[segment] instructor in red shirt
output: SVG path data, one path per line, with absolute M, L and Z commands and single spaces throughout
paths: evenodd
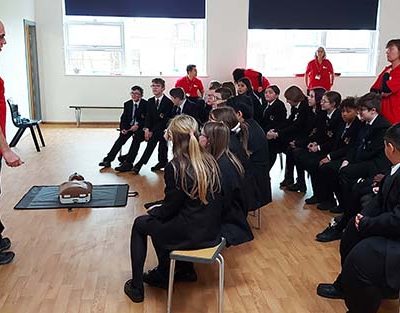
M 187 98 L 192 101 L 197 101 L 198 99 L 203 97 L 204 93 L 204 88 L 202 82 L 197 77 L 197 70 L 196 65 L 191 64 L 186 67 L 187 75 L 177 80 L 175 87 L 181 87 L 184 91 L 186 95 Z
M 249 79 L 251 83 L 252 87 L 254 91 L 258 96 L 262 95 L 264 91 L 270 84 L 267 78 L 262 75 L 263 74 L 259 72 L 252 69 L 237 68 L 233 71 L 232 75 L 235 83 L 237 83 L 241 78 L 245 77 Z
M 11 167 L 15 167 L 19 166 L 23 163 L 19 157 L 11 150 L 6 141 L 5 137 L 6 127 L 5 129 L 6 121 L 6 110 L 5 95 L 4 82 L 0 76 L 0 172 L 1 170 L 1 166 L 2 158 L 4 158 L 7 165 Z M 7 251 L 11 246 L 11 242 L 9 238 L 2 237 L 2 233 L 5 228 L 0 219 L 0 265 L 8 264 L 12 261 L 15 255 L 13 251 Z M 6 43 L 5 34 L 5 29 L 3 24 L 0 20 L 0 53 L 3 47 Z
M 330 61 L 326 57 L 326 52 L 323 47 L 319 47 L 316 51 L 314 59 L 309 62 L 306 69 L 305 77 L 305 81 L 308 91 L 317 88 L 322 88 L 326 90 L 326 91 L 330 91 L 334 81 L 334 72 L 333 67 Z
M 400 39 L 391 39 L 386 46 L 386 53 L 387 59 L 391 64 L 384 68 L 371 88 L 372 92 L 380 93 L 382 97 L 381 108 L 381 113 L 387 120 L 393 124 L 400 123 Z

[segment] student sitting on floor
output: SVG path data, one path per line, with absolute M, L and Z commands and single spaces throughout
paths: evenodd
M 133 302 L 142 302 L 144 298 L 144 291 L 143 282 L 153 286 L 164 288 L 168 288 L 169 252 L 176 249 L 198 249 L 213 246 L 220 242 L 222 204 L 221 187 L 218 164 L 215 159 L 198 144 L 198 124 L 194 118 L 186 115 L 180 115 L 171 120 L 165 135 L 173 143 L 173 159 L 166 165 L 164 177 L 165 183 L 165 196 L 163 201 L 149 209 L 147 214 L 136 218 L 132 229 L 131 244 L 132 278 L 125 283 L 124 291 Z M 144 264 L 147 253 L 147 236 L 150 236 L 157 255 L 158 267 L 143 275 Z
M 311 177 L 311 181 L 314 194 L 313 196 L 305 200 L 305 204 L 314 204 L 319 202 L 316 193 L 318 187 L 317 176 L 317 171 L 319 166 L 319 162 L 332 150 L 335 139 L 339 129 L 343 123 L 340 112 L 339 107 L 341 100 L 341 96 L 338 92 L 330 91 L 324 94 L 321 101 L 321 110 L 323 118 L 321 123 L 317 127 L 314 135 L 310 137 L 306 149 L 298 149 L 294 151 L 294 158 L 296 167 L 307 170 Z M 287 190 L 291 190 L 289 186 Z
M 229 149 L 230 131 L 228 127 L 222 122 L 214 122 L 210 121 L 205 124 L 202 130 L 199 138 L 199 142 L 207 151 L 211 153 L 217 161 L 220 169 L 223 200 L 224 204 L 222 214 L 221 236 L 227 239 L 227 245 L 238 245 L 251 240 L 254 238 L 247 220 L 247 216 L 246 197 L 244 185 L 244 169 L 241 163 Z
M 323 297 L 332 298 L 344 298 L 350 313 L 377 313 L 382 299 L 387 297 L 391 298 L 397 297 L 400 286 L 400 200 L 399 196 L 400 188 L 400 123 L 389 128 L 384 136 L 385 154 L 392 164 L 391 172 L 385 176 L 378 194 L 355 218 L 350 221 L 344 233 L 340 246 L 340 250 L 342 270 L 333 284 L 319 284 L 317 288 L 317 294 Z

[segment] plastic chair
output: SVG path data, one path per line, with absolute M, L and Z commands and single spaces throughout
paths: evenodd
M 220 243 L 216 246 L 208 248 L 195 250 L 175 250 L 170 253 L 170 257 L 171 261 L 170 264 L 169 281 L 168 294 L 167 309 L 167 313 L 171 313 L 172 296 L 173 290 L 175 267 L 175 263 L 177 260 L 180 261 L 211 264 L 217 261 L 219 265 L 219 282 L 218 305 L 218 313 L 223 313 L 223 304 L 224 282 L 224 259 L 220 252 L 225 248 L 226 242 L 225 238 L 222 238 Z
M 18 110 L 18 105 L 13 103 L 12 99 L 8 99 L 7 102 L 10 108 L 12 119 L 13 125 L 19 129 L 8 146 L 12 147 L 16 146 L 26 129 L 29 128 L 35 145 L 37 151 L 40 152 L 38 141 L 34 129 L 35 125 L 41 142 L 41 143 L 44 148 L 45 146 L 44 140 L 40 128 L 39 124 L 41 123 L 41 120 L 31 120 L 26 118 L 22 118 Z

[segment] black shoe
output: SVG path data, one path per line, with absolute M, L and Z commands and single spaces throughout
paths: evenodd
M 306 204 L 310 205 L 317 204 L 319 202 L 316 196 L 314 195 L 311 197 L 306 199 L 305 202 Z
M 332 213 L 339 214 L 344 213 L 344 209 L 340 208 L 342 207 L 336 206 L 334 208 L 330 209 L 331 214 Z
M 142 165 L 143 164 L 138 163 L 137 164 L 133 166 L 132 170 L 133 174 L 137 175 L 137 173 L 138 175 L 141 169 Z
M 121 155 L 119 156 L 118 157 L 118 161 L 121 163 L 125 162 L 127 158 L 127 155 Z
M 148 272 L 143 274 L 143 281 L 149 285 L 155 287 L 163 289 L 168 289 L 168 275 L 167 273 L 163 273 L 156 267 Z
M 104 160 L 100 162 L 99 165 L 99 166 L 109 168 L 107 167 L 111 167 L 111 162 L 106 160 Z
M 144 289 L 134 287 L 133 285 L 132 287 L 132 279 L 126 282 L 124 286 L 124 291 L 127 296 L 134 302 L 136 303 L 143 302 L 144 300 Z
M 329 210 L 330 210 L 337 206 L 336 201 L 332 200 L 327 200 L 329 201 L 324 201 L 318 204 L 317 207 L 320 210 L 324 210 L 322 211 Z
M 304 184 L 298 183 L 297 183 L 287 186 L 286 190 L 291 191 L 305 193 L 307 189 L 306 190 L 306 185 Z
M 344 295 L 343 292 L 335 287 L 334 284 L 332 284 L 322 283 L 318 285 L 317 290 L 317 294 L 322 297 L 326 298 L 335 299 L 344 299 Z
M 286 187 L 290 185 L 294 184 L 294 179 L 292 178 L 286 178 L 281 182 L 280 183 L 280 187 Z
M 5 238 L 0 237 L 1 238 L 0 241 L 0 252 L 6 250 L 7 250 L 11 247 L 11 243 L 10 239 L 5 237 Z
M 156 166 L 151 167 L 151 171 L 158 171 L 165 168 L 165 167 L 167 163 L 162 163 L 160 162 L 155 165 Z
M 127 172 L 132 170 L 133 168 L 133 164 L 128 162 L 124 161 L 120 166 L 116 167 L 115 168 L 116 171 L 123 172 Z
M 15 256 L 15 253 L 10 251 L 6 251 L 8 252 L 0 252 L 0 265 L 3 265 L 8 264 L 12 261 Z
M 197 280 L 197 275 L 194 269 L 190 270 L 178 270 L 175 272 L 174 279 L 177 282 L 196 282 Z
M 341 239 L 343 232 L 343 230 L 338 229 L 337 225 L 333 225 L 332 227 L 331 223 L 325 230 L 320 233 L 316 235 L 316 240 L 320 242 L 329 242 Z

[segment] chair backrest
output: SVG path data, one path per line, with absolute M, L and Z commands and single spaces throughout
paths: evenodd
M 13 103 L 13 100 L 11 99 L 7 99 L 7 102 L 9 106 L 12 118 L 13 124 L 17 127 L 22 124 L 22 119 L 20 114 L 18 110 L 18 105 Z

